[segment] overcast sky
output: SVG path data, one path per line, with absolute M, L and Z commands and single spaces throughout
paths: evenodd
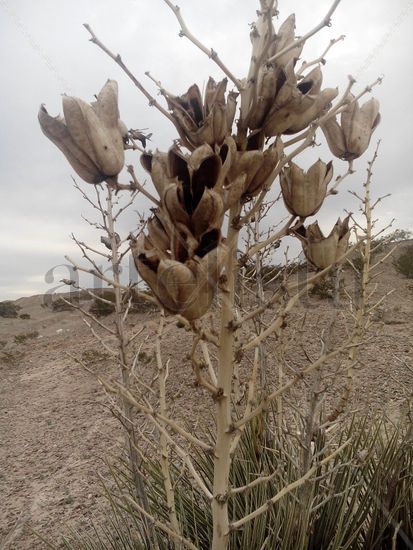
M 148 128 L 154 133 L 152 147 L 167 149 L 176 136 L 173 128 L 138 92 L 116 64 L 90 42 L 82 23 L 88 22 L 100 38 L 112 51 L 121 53 L 124 60 L 152 92 L 156 93 L 154 86 L 143 74 L 148 70 L 171 91 L 182 94 L 193 81 L 203 87 L 209 75 L 220 79 L 219 68 L 185 39 L 178 37 L 177 21 L 162 0 L 5 0 L 0 0 L 0 50 L 2 77 L 0 104 L 0 155 L 1 177 L 0 224 L 0 299 L 14 298 L 50 290 L 67 271 L 64 267 L 54 268 L 65 263 L 64 254 L 76 255 L 70 237 L 71 232 L 92 243 L 98 242 L 100 235 L 84 224 L 79 214 L 90 214 L 85 202 L 72 186 L 73 171 L 61 153 L 41 133 L 37 120 L 38 106 L 44 102 L 52 116 L 61 112 L 61 93 L 67 93 L 90 101 L 109 77 L 119 81 L 120 115 L 129 128 Z M 374 135 L 372 145 L 380 138 L 382 142 L 380 157 L 375 167 L 374 192 L 378 196 L 390 192 L 392 196 L 379 206 L 377 213 L 382 225 L 396 217 L 395 227 L 413 229 L 412 211 L 413 189 L 411 162 L 413 151 L 411 106 L 413 33 L 413 0 L 343 0 L 333 18 L 333 26 L 320 32 L 304 49 L 302 60 L 309 60 L 319 55 L 331 39 L 345 33 L 347 39 L 334 47 L 323 70 L 325 85 L 344 88 L 350 73 L 357 79 L 356 92 L 383 74 L 384 83 L 373 91 L 381 103 L 382 123 Z M 189 27 L 209 47 L 213 47 L 237 76 L 245 76 L 250 56 L 249 25 L 254 19 L 258 0 L 178 0 Z M 324 228 L 329 229 L 345 208 L 355 211 L 358 203 L 346 190 L 360 189 L 365 175 L 367 155 L 355 162 L 357 173 L 346 181 L 338 196 L 329 198 L 317 216 Z M 280 21 L 294 11 L 297 17 L 297 35 L 303 34 L 320 21 L 330 5 L 328 0 L 303 1 L 280 0 Z M 327 148 L 322 145 L 310 151 L 300 163 L 305 168 L 319 157 L 326 161 L 332 157 Z M 132 212 L 120 229 L 127 234 L 135 222 Z M 346 164 L 335 159 L 335 176 L 346 171 Z M 138 157 L 133 153 L 127 162 L 138 163 Z M 145 209 L 143 202 L 135 208 Z

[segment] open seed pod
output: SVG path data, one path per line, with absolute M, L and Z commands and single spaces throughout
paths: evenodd
M 322 270 L 332 265 L 344 255 L 347 249 L 350 234 L 349 223 L 349 215 L 343 221 L 339 218 L 329 235 L 325 237 L 320 229 L 317 221 L 306 227 L 302 226 L 296 233 L 297 237 L 301 240 L 304 252 L 308 260 L 317 268 Z
M 331 152 L 337 157 L 344 160 L 353 160 L 361 156 L 368 148 L 372 134 L 380 122 L 379 103 L 376 99 L 372 98 L 360 107 L 358 101 L 354 101 L 354 96 L 350 95 L 349 103 L 341 115 L 341 123 L 340 125 L 335 117 L 328 120 L 321 126 Z
M 304 81 L 297 86 L 290 101 L 286 102 L 284 106 L 280 107 L 276 104 L 272 108 L 266 119 L 264 129 L 266 136 L 273 136 L 281 134 L 292 134 L 302 131 L 325 111 L 333 100 L 338 94 L 338 90 L 334 88 L 327 88 L 318 92 L 319 82 L 308 87 Z
M 150 287 L 164 308 L 172 313 L 179 313 L 189 320 L 195 320 L 207 312 L 215 295 L 218 278 L 221 272 L 226 252 L 226 248 L 223 242 L 201 257 L 197 255 L 185 262 L 181 262 L 165 256 L 152 246 L 146 237 L 140 236 L 132 245 L 131 249 L 136 266 L 141 276 Z
M 290 99 L 297 84 L 294 72 L 294 67 L 301 53 L 303 45 L 301 44 L 279 57 L 275 62 L 263 64 L 258 71 L 257 86 L 257 99 L 253 102 L 248 118 L 248 126 L 252 129 L 260 128 L 264 125 L 266 118 L 274 105 L 278 100 L 278 108 Z M 280 27 L 276 35 L 272 27 L 273 39 L 267 57 L 271 58 L 285 48 L 291 45 L 295 40 L 295 15 L 290 15 Z M 268 30 L 268 21 L 259 19 L 257 25 L 251 34 L 253 46 L 252 56 L 256 59 L 260 58 L 261 51 L 265 44 L 265 40 Z
M 226 136 L 231 134 L 236 108 L 237 93 L 231 92 L 226 96 L 227 78 L 217 83 L 213 78 L 209 78 L 206 88 L 204 100 L 202 98 L 199 88 L 196 84 L 192 85 L 185 94 L 178 96 L 167 96 L 168 105 L 172 113 L 175 125 L 185 144 L 193 148 L 199 147 L 205 143 L 209 145 L 222 144 Z
M 319 159 L 306 172 L 293 162 L 290 162 L 289 166 L 285 167 L 281 173 L 280 180 L 283 198 L 285 205 L 290 213 L 303 218 L 314 215 L 320 208 L 326 195 L 327 187 L 333 176 L 333 168 L 331 160 L 327 165 Z

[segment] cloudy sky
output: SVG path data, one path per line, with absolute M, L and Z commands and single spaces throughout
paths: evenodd
M 152 145 L 166 150 L 176 136 L 170 124 L 143 98 L 117 66 L 90 42 L 82 23 L 88 22 L 100 38 L 112 51 L 121 53 L 124 60 L 154 94 L 156 89 L 143 73 L 148 70 L 174 93 L 183 93 L 195 80 L 202 88 L 209 75 L 220 79 L 219 69 L 187 40 L 178 36 L 178 25 L 172 13 L 162 0 L 41 0 L 0 0 L 0 51 L 2 75 L 0 110 L 0 160 L 1 172 L 0 229 L 0 299 L 14 298 L 46 291 L 58 285 L 58 280 L 68 275 L 63 255 L 77 256 L 69 235 L 73 233 L 93 244 L 98 243 L 100 235 L 84 223 L 79 214 L 91 215 L 86 203 L 72 186 L 72 170 L 62 155 L 42 134 L 36 121 L 39 104 L 45 103 L 50 113 L 56 115 L 61 109 L 61 93 L 67 93 L 90 101 L 109 77 L 119 81 L 121 116 L 129 128 L 149 128 L 154 135 Z M 333 47 L 324 70 L 324 84 L 344 88 L 350 73 L 357 79 L 356 92 L 360 91 L 380 75 L 384 75 L 384 83 L 373 91 L 381 104 L 382 122 L 371 143 L 382 138 L 380 157 L 375 168 L 374 191 L 377 196 L 391 192 L 392 196 L 378 206 L 377 215 L 383 225 L 396 217 L 395 228 L 412 229 L 413 184 L 410 165 L 413 152 L 411 103 L 413 32 L 413 0 L 342 0 L 333 18 L 333 26 L 322 31 L 304 49 L 302 60 L 310 60 L 320 54 L 331 39 L 344 33 L 346 40 Z M 179 0 L 182 11 L 192 31 L 209 47 L 213 47 L 237 76 L 245 76 L 249 60 L 249 25 L 254 19 L 258 0 Z M 357 202 L 346 190 L 360 188 L 365 175 L 367 154 L 355 164 L 357 173 L 344 184 L 338 197 L 329 197 L 318 215 L 323 227 L 329 229 L 343 209 L 357 210 Z M 303 34 L 321 20 L 330 5 L 329 0 L 316 0 L 304 3 L 297 0 L 280 0 L 280 22 L 293 11 L 297 17 L 297 35 Z M 320 156 L 325 162 L 332 158 L 325 146 L 321 146 L 305 155 L 302 164 L 305 168 Z M 120 231 L 128 233 L 136 221 L 133 211 L 124 221 Z M 346 163 L 335 161 L 335 176 L 345 171 Z M 137 154 L 132 154 L 127 162 L 137 163 Z M 147 205 L 142 202 L 135 207 L 143 211 Z

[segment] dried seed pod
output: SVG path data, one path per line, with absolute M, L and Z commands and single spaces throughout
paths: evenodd
M 264 151 L 261 165 L 256 173 L 248 185 L 244 193 L 249 196 L 254 196 L 260 192 L 265 186 L 270 184 L 273 182 L 268 180 L 275 169 L 281 157 L 283 150 L 283 144 L 281 139 L 277 138 L 276 142 L 270 147 Z
M 194 148 L 198 147 L 206 143 L 212 146 L 216 144 L 222 144 L 226 136 L 231 134 L 233 121 L 236 109 L 236 93 L 231 92 L 225 97 L 227 78 L 217 83 L 210 77 L 206 87 L 204 102 L 197 84 L 192 85 L 184 95 L 175 97 L 167 96 L 167 100 L 176 127 L 187 143 Z
M 285 133 L 290 134 L 300 132 L 323 113 L 331 102 L 338 94 L 338 89 L 328 88 L 313 96 L 301 94 L 300 99 L 295 98 L 280 109 L 276 109 L 269 114 L 264 130 L 266 136 L 273 136 Z
M 372 98 L 360 107 L 358 102 L 354 100 L 354 96 L 350 95 L 350 101 L 341 115 L 341 124 L 338 123 L 336 118 L 331 118 L 322 125 L 322 129 L 327 140 L 330 150 L 335 156 L 344 160 L 353 160 L 361 156 L 368 148 L 372 134 L 380 122 L 379 103 L 376 99 Z
M 310 167 L 308 171 L 304 172 L 299 166 L 292 162 L 281 173 L 280 180 L 283 198 L 285 204 L 289 212 L 294 215 L 302 218 L 314 215 L 320 208 L 326 195 L 327 187 L 333 176 L 333 170 L 332 161 L 327 164 L 319 160 Z
M 304 252 L 308 260 L 316 267 L 321 270 L 332 265 L 345 254 L 348 244 L 350 234 L 349 223 L 349 215 L 343 221 L 339 218 L 329 235 L 325 238 L 319 226 L 317 221 L 305 228 L 303 226 L 296 234 L 301 240 Z
M 38 117 L 42 131 L 65 155 L 69 162 L 81 178 L 90 183 L 98 183 L 110 178 L 116 177 L 122 169 L 124 164 L 124 145 L 119 116 L 117 83 L 112 80 L 108 80 L 97 97 L 97 101 L 89 104 L 78 98 L 64 96 L 63 101 L 64 118 L 60 117 L 51 117 L 47 112 L 44 106 L 41 106 Z
M 135 264 L 142 277 L 152 290 L 164 308 L 173 313 L 178 313 L 190 320 L 197 319 L 206 313 L 212 302 L 216 289 L 217 281 L 221 271 L 226 252 L 226 246 L 221 244 L 201 258 L 197 256 L 184 262 L 162 257 L 159 255 L 158 251 L 150 248 L 150 244 L 142 235 L 131 247 Z

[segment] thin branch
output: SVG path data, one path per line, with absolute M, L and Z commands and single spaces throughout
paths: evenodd
M 338 455 L 351 443 L 351 439 L 349 439 L 324 459 L 313 466 L 300 478 L 284 487 L 273 497 L 264 504 L 246 516 L 230 525 L 230 530 L 233 531 L 241 527 L 250 521 L 269 510 L 275 503 L 288 494 L 302 485 L 320 468 L 332 460 Z
M 132 165 L 128 165 L 127 170 L 128 172 L 131 176 L 133 180 L 133 185 L 146 197 L 157 206 L 159 207 L 160 204 L 158 200 L 143 187 L 139 182 L 136 176 L 134 171 L 134 167 Z
M 328 353 L 321 356 L 313 363 L 304 369 L 291 380 L 264 398 L 262 402 L 246 416 L 239 420 L 233 423 L 232 428 L 237 430 L 263 412 L 273 400 L 287 391 L 300 380 L 305 376 L 317 369 L 329 360 L 334 358 L 346 350 L 352 347 L 355 347 L 359 344 L 349 344 L 347 343 Z
M 234 488 L 230 490 L 230 495 L 239 494 L 245 492 L 263 483 L 267 483 L 271 481 L 273 479 L 279 474 L 278 469 L 271 474 L 266 476 L 262 476 L 257 478 L 251 482 L 246 485 Z
M 119 54 L 115 55 L 99 40 L 88 23 L 83 25 L 90 34 L 92 38 L 89 40 L 96 45 L 101 49 L 118 64 L 127 75 L 132 81 L 135 85 L 145 96 L 149 101 L 149 106 L 154 106 L 167 118 L 173 123 L 175 122 L 169 112 L 164 109 L 133 74 L 124 63 L 120 55 Z
M 112 329 L 107 326 L 100 321 L 92 314 L 80 306 L 77 305 L 67 300 L 63 297 L 61 297 L 62 301 L 69 305 L 75 309 L 79 310 L 82 314 L 89 318 L 94 322 L 97 324 L 106 331 L 113 335 L 116 335 L 116 332 Z
M 97 277 L 115 288 L 119 288 L 126 291 L 127 291 L 132 287 L 118 284 L 112 279 L 99 272 L 94 269 L 84 267 L 79 265 L 73 260 L 68 256 L 66 254 L 65 259 L 71 263 L 75 271 L 80 271 Z M 158 305 L 158 301 L 153 297 L 145 293 L 134 290 L 136 293 L 138 298 L 140 298 L 153 304 Z
M 301 76 L 305 70 L 314 65 L 319 64 L 326 64 L 325 56 L 334 45 L 341 41 L 345 39 L 345 35 L 341 35 L 341 36 L 335 39 L 330 40 L 329 44 L 320 56 L 310 62 L 303 62 L 300 68 L 297 72 L 297 77 Z
M 213 385 L 217 387 L 217 379 L 215 371 L 213 366 L 211 360 L 207 344 L 204 340 L 201 340 L 200 343 L 204 358 L 207 365 L 209 374 Z
M 262 242 L 258 242 L 247 251 L 246 256 L 251 259 L 256 253 L 265 248 L 276 241 L 280 240 L 283 237 L 287 235 L 290 227 L 296 218 L 294 214 L 288 221 L 283 228 L 264 241 Z
M 174 13 L 181 27 L 180 36 L 187 38 L 204 53 L 216 63 L 226 75 L 234 84 L 240 91 L 242 87 L 241 81 L 232 74 L 232 73 L 221 60 L 218 55 L 218 53 L 211 48 L 209 49 L 204 45 L 191 33 L 186 24 L 181 14 L 179 6 L 175 5 L 169 0 L 164 0 L 164 1 Z
M 335 0 L 331 7 L 320 23 L 307 33 L 300 38 L 292 42 L 287 46 L 268 59 L 268 63 L 274 63 L 278 59 L 287 53 L 301 44 L 305 42 L 311 37 L 320 31 L 323 27 L 327 27 L 331 26 L 331 17 L 334 12 L 338 6 L 341 0 Z
M 166 424 L 175 432 L 179 434 L 189 441 L 192 444 L 201 448 L 207 452 L 212 452 L 213 448 L 208 444 L 202 441 L 195 436 L 188 432 L 173 420 L 164 416 L 153 409 L 138 402 L 131 393 L 120 384 L 115 381 L 112 386 L 106 382 L 104 383 L 108 390 L 119 394 L 127 400 L 135 407 L 150 418 L 156 420 L 156 423 L 159 427 L 159 419 Z

